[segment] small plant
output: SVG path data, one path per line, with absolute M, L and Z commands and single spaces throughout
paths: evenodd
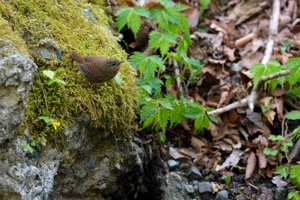
M 40 119 L 44 121 L 45 122 L 47 123 L 45 124 L 51 124 L 53 126 L 54 130 L 58 130 L 56 129 L 60 126 L 60 122 L 56 121 L 56 120 L 51 118 L 48 116 L 41 116 L 37 118 Z
M 135 52 L 130 56 L 129 61 L 133 67 L 137 68 L 140 72 L 139 83 L 139 88 L 141 97 L 140 104 L 141 109 L 140 114 L 143 127 L 152 126 L 158 131 L 162 130 L 162 139 L 168 125 L 171 126 L 176 125 L 181 122 L 184 118 L 188 118 L 194 120 L 195 131 L 200 131 L 204 128 L 208 128 L 210 118 L 205 114 L 209 109 L 196 102 L 191 102 L 184 98 L 182 93 L 179 98 L 175 95 L 164 91 L 169 89 L 172 83 L 179 80 L 179 84 L 187 85 L 195 82 L 196 78 L 203 67 L 198 60 L 193 59 L 187 55 L 187 49 L 191 44 L 189 28 L 187 17 L 180 12 L 188 8 L 188 6 L 175 3 L 169 0 L 161 0 L 158 4 L 148 8 L 139 6 L 133 7 L 122 7 L 117 14 L 117 21 L 118 29 L 121 30 L 126 24 L 132 31 L 136 37 L 142 23 L 142 19 L 152 20 L 157 25 L 157 29 L 150 32 L 149 37 L 149 47 L 155 50 L 157 55 L 148 56 L 139 52 Z M 173 65 L 177 64 L 180 72 L 182 73 L 171 76 L 165 72 L 167 67 L 164 63 L 169 63 Z M 184 91 L 179 92 L 184 93 Z
M 49 85 L 53 84 L 54 83 L 62 84 L 65 85 L 66 83 L 62 80 L 55 77 L 55 72 L 54 72 L 50 70 L 43 70 L 43 74 L 49 78 L 50 80 L 46 83 Z
M 231 177 L 229 176 L 223 175 L 222 178 L 225 182 L 227 184 L 229 184 L 231 181 Z
M 31 147 L 32 146 L 25 143 L 20 143 L 20 147 L 24 147 L 31 153 L 35 152 L 33 151 L 35 150 Z
M 294 184 L 300 189 L 300 162 L 298 162 L 297 165 L 278 166 L 276 169 L 275 174 L 279 174 L 285 179 L 291 179 Z M 298 126 L 292 133 L 290 138 L 286 140 L 281 136 L 269 136 L 272 138 L 268 138 L 274 141 L 278 141 L 281 143 L 280 148 L 281 151 L 287 151 L 289 147 L 291 147 L 294 145 L 292 140 L 295 138 L 299 139 L 300 133 L 300 126 Z M 285 115 L 285 118 L 291 120 L 300 120 L 300 111 L 291 111 Z M 293 192 L 289 192 L 288 197 L 289 199 L 298 200 L 300 199 L 300 197 L 299 190 L 297 190 Z

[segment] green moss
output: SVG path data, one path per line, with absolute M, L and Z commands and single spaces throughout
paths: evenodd
M 69 57 L 69 52 L 74 50 L 83 55 L 100 55 L 117 58 L 120 60 L 126 60 L 127 55 L 120 47 L 106 24 L 112 20 L 105 15 L 105 11 L 98 5 L 104 5 L 103 1 L 97 1 L 97 5 L 90 4 L 86 1 L 63 0 L 59 1 L 11 0 L 8 2 L 4 1 L 0 2 L 0 10 L 2 18 L 0 18 L 0 37 L 11 40 L 15 42 L 14 38 L 7 33 L 12 33 L 21 39 L 16 43 L 22 49 L 29 49 L 29 53 L 33 56 L 36 62 L 39 66 L 39 71 L 36 73 L 34 85 L 29 95 L 28 100 L 29 105 L 25 115 L 25 126 L 30 129 L 30 134 L 38 139 L 45 135 L 47 140 L 57 142 L 58 137 L 64 137 L 62 133 L 67 127 L 72 127 L 73 124 L 87 114 L 91 117 L 92 125 L 96 127 L 100 127 L 114 131 L 116 133 L 125 133 L 128 128 L 132 128 L 134 122 L 138 99 L 138 95 L 136 87 L 136 72 L 126 63 L 122 64 L 119 74 L 123 82 L 120 87 L 112 80 L 103 84 L 92 84 L 87 81 L 79 71 L 76 63 L 73 63 Z M 42 75 L 43 69 L 49 69 L 56 72 L 56 77 L 66 82 L 66 86 L 55 83 L 51 85 L 47 84 L 48 78 Z M 55 131 L 53 126 L 52 126 L 37 118 L 40 116 L 49 116 L 60 123 L 59 129 Z M 44 58 L 39 51 L 45 48 L 51 56 L 51 59 Z M 90 8 L 91 12 L 88 15 L 84 14 L 84 8 Z M 60 59 L 56 54 L 58 49 L 63 53 Z M 52 47 L 46 47 L 47 40 L 53 43 Z M 94 22 L 88 20 L 91 16 L 98 20 Z M 4 25 L 5 29 L 1 29 Z
M 11 41 L 17 48 L 18 46 L 18 50 L 25 54 L 29 55 L 27 47 L 26 42 L 20 37 L 18 32 L 12 30 L 7 21 L 0 17 L 0 38 L 6 39 Z M 0 4 L 0 11 L 2 10 Z

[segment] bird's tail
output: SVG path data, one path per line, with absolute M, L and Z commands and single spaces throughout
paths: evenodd
M 78 62 L 79 63 L 84 63 L 85 61 L 84 57 L 78 54 L 77 52 L 73 51 L 70 53 L 70 58 Z

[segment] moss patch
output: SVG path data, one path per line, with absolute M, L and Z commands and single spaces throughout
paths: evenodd
M 127 55 L 121 48 L 112 34 L 107 25 L 110 20 L 105 14 L 105 10 L 101 9 L 99 5 L 104 5 L 103 1 L 97 1 L 97 5 L 90 4 L 86 1 L 63 0 L 59 1 L 12 0 L 10 1 L 0 1 L 0 8 L 1 15 L 0 22 L 0 37 L 11 40 L 15 42 L 14 38 L 6 32 L 9 31 L 19 36 L 16 38 L 24 38 L 20 42 L 16 42 L 25 52 L 28 47 L 29 52 L 34 58 L 40 68 L 35 77 L 35 82 L 28 98 L 28 102 L 29 106 L 25 114 L 25 126 L 30 129 L 30 135 L 35 137 L 39 140 L 45 139 L 56 142 L 58 137 L 64 137 L 62 133 L 66 128 L 70 127 L 84 116 L 89 115 L 93 126 L 108 129 L 118 133 L 126 133 L 128 128 L 133 127 L 138 100 L 138 96 L 136 85 L 135 70 L 131 68 L 127 62 L 122 64 L 119 74 L 122 81 L 121 86 L 118 86 L 114 80 L 101 84 L 92 84 L 87 81 L 80 72 L 76 63 L 73 63 L 69 57 L 69 52 L 74 50 L 83 55 L 98 55 L 114 57 L 120 60 L 126 60 Z M 41 73 L 44 69 L 49 69 L 55 72 L 56 77 L 66 82 L 65 85 L 54 83 L 50 85 L 46 83 L 50 80 Z M 57 131 L 54 130 L 54 126 L 47 124 L 42 120 L 37 117 L 47 116 L 61 123 Z M 50 58 L 43 55 L 43 51 L 47 52 Z

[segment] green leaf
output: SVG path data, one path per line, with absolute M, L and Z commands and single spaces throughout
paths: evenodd
M 143 85 L 139 87 L 143 89 L 149 94 L 152 94 L 152 87 L 149 85 Z
M 300 57 L 293 57 L 295 58 L 290 58 L 286 64 L 287 68 L 291 70 L 291 72 L 287 79 L 290 84 L 290 88 L 291 87 L 295 84 L 300 80 Z
M 203 65 L 200 64 L 200 61 L 193 58 L 188 57 L 186 56 L 181 57 L 184 59 L 186 66 L 187 64 L 191 71 L 192 68 L 194 68 L 198 71 L 203 68 Z
M 283 136 L 279 135 L 271 135 L 267 138 L 270 140 L 275 141 L 284 141 L 285 140 Z
M 152 101 L 148 102 L 142 107 L 142 108 L 140 112 L 141 116 L 141 121 L 143 121 L 147 120 L 147 119 L 155 114 L 158 107 L 157 103 L 156 103 Z
M 181 24 L 181 20 L 182 14 L 174 7 L 166 7 L 165 9 L 167 18 L 168 20 L 169 21 L 173 23 L 178 25 L 179 27 Z
M 300 134 L 300 126 L 298 126 L 298 127 L 294 129 L 292 133 L 291 133 L 293 137 L 299 138 Z
M 278 166 L 277 168 L 276 166 L 275 174 L 280 174 L 283 178 L 287 179 L 287 178 L 289 174 L 289 168 L 284 166 Z
M 56 83 L 65 85 L 66 84 L 65 81 L 62 80 L 57 78 L 55 78 L 54 77 L 53 82 L 57 82 Z
M 157 16 L 162 10 L 163 9 L 157 6 L 153 6 L 155 7 L 150 8 L 149 12 L 150 14 L 149 18 L 151 19 L 155 19 Z
M 159 134 L 160 140 L 163 144 L 164 143 L 166 142 L 166 135 L 163 133 L 161 133 Z
M 211 121 L 217 124 L 219 123 L 219 118 L 216 116 L 209 116 L 210 121 Z
M 179 41 L 176 49 L 177 53 L 181 56 L 186 56 L 189 45 L 191 45 L 192 44 L 190 40 L 189 34 L 184 34 L 183 38 Z M 189 38 L 186 38 L 187 37 Z
M 204 11 L 205 10 L 210 2 L 210 0 L 201 0 L 201 8 L 200 11 L 202 15 Z
M 52 80 L 54 77 L 55 73 L 53 71 L 49 70 L 43 70 L 43 74 L 48 77 L 48 78 Z
M 29 145 L 24 143 L 20 143 L 19 145 L 20 147 L 24 147 L 31 153 L 35 152 L 34 151 L 34 149 Z
M 163 81 L 158 78 L 154 77 L 152 78 L 146 79 L 140 78 L 139 83 L 140 84 L 138 84 L 140 88 L 142 88 L 148 92 L 151 92 L 148 94 L 153 94 L 153 90 L 156 93 L 160 93 L 162 85 L 163 85 Z
M 207 128 L 205 129 L 209 128 L 209 120 L 208 116 L 204 113 L 201 113 L 196 119 L 194 123 L 194 125 L 195 129 L 200 131 L 204 128 Z
M 195 130 L 199 130 L 199 131 L 203 129 L 204 128 L 208 128 L 209 126 L 209 117 L 206 115 L 204 107 L 197 102 L 193 102 L 195 103 L 188 103 L 185 111 L 184 116 L 188 118 L 195 119 L 194 125 L 195 129 Z
M 43 120 L 47 123 L 47 124 L 51 122 L 51 120 L 49 116 L 41 116 L 37 118 Z
M 285 118 L 292 120 L 299 120 L 300 118 L 300 111 L 294 110 L 290 112 L 285 115 Z
M 172 77 L 169 75 L 164 75 L 164 77 L 166 81 L 165 82 L 165 86 L 167 90 L 170 88 L 171 84 L 173 81 Z
M 195 119 L 201 116 L 204 112 L 204 107 L 197 102 L 193 102 L 195 103 L 191 103 L 187 104 L 187 106 L 186 110 L 184 114 L 184 116 L 188 118 Z
M 263 152 L 264 154 L 270 156 L 268 155 L 275 156 L 278 154 L 278 150 L 267 147 L 266 148 L 265 147 Z
M 300 165 L 291 165 L 290 170 L 290 178 L 293 179 L 293 183 L 295 183 L 299 188 L 300 186 Z
M 148 9 L 144 7 L 140 6 L 136 6 L 135 5 L 134 10 L 138 15 L 146 17 L 146 18 L 150 18 L 150 13 Z
M 290 192 L 288 194 L 288 199 L 299 200 L 300 200 L 300 197 L 299 192 L 297 189 L 296 191 Z
M 156 20 L 158 24 L 159 29 L 166 31 L 168 31 L 169 27 L 169 23 L 166 12 L 164 10 L 160 10 L 160 12 L 157 12 L 156 15 Z
M 143 128 L 144 128 L 152 124 L 153 121 L 158 118 L 158 113 L 155 113 L 155 114 L 151 116 L 143 122 Z
M 291 89 L 287 92 L 290 93 L 294 95 L 298 98 L 300 99 L 300 87 L 295 88 Z
M 161 90 L 162 84 L 163 86 L 163 81 L 158 78 L 154 77 L 153 78 L 148 80 L 150 85 L 154 90 L 155 92 L 159 93 Z
M 127 17 L 127 22 L 128 26 L 132 31 L 132 33 L 133 31 L 135 38 L 138 31 L 141 26 L 141 18 L 134 10 L 133 8 L 129 13 Z
M 140 72 L 144 77 L 146 79 L 152 79 L 155 75 L 156 70 L 157 72 L 157 68 L 160 68 L 162 71 L 163 73 L 165 70 L 165 66 L 162 60 L 163 59 L 156 55 L 153 55 L 148 57 L 144 54 L 143 53 L 135 52 L 129 59 L 129 61 L 133 67 L 134 67 L 138 68 Z
M 184 114 L 185 108 L 185 103 L 184 105 L 183 101 L 180 100 L 176 102 L 173 106 L 173 110 L 170 110 L 170 120 L 171 126 L 175 124 L 175 125 L 179 123 L 184 117 L 183 112 Z
M 157 100 L 159 104 L 168 109 L 171 110 L 173 109 L 172 105 L 168 99 L 166 98 L 161 98 Z
M 271 74 L 281 71 L 283 69 L 278 61 L 271 61 L 266 64 L 261 64 L 261 63 L 253 65 L 250 69 L 250 71 L 254 76 L 254 80 L 253 78 L 254 84 L 254 86 L 256 86 L 261 77 L 270 75 Z M 283 85 L 284 79 L 281 78 L 273 79 L 269 81 L 268 81 L 271 85 L 272 89 L 273 89 L 279 84 Z
M 149 18 L 150 15 L 148 10 L 144 7 L 140 6 L 136 6 L 132 8 L 130 7 L 124 7 L 119 10 L 116 15 L 117 17 L 117 21 L 118 31 L 119 31 L 127 24 L 134 34 L 135 37 L 141 25 L 141 16 L 143 16 Z
M 190 34 L 189 25 L 188 19 L 185 15 L 181 15 L 180 22 L 180 26 L 181 30 L 182 30 L 186 33 Z
M 45 137 L 46 136 L 42 136 L 40 139 L 40 143 L 44 146 L 46 146 L 47 140 Z
M 190 8 L 191 7 L 185 4 L 177 3 L 171 6 L 174 7 L 179 11 L 182 11 Z
M 290 39 L 286 39 L 283 45 L 280 47 L 281 51 L 285 52 L 288 46 L 289 47 L 291 44 L 291 40 Z
M 165 55 L 168 51 L 170 47 L 171 43 L 176 43 L 176 34 L 172 33 L 161 33 L 157 31 L 152 31 L 149 35 L 149 44 L 150 48 L 159 49 L 160 49 L 162 55 Z
M 176 5 L 175 4 L 173 1 L 169 0 L 161 0 L 159 1 L 161 5 L 164 5 L 162 6 L 166 8 L 167 7 L 168 7 Z
M 231 182 L 231 177 L 229 176 L 223 175 L 222 178 L 225 182 L 227 184 Z
M 164 133 L 165 131 L 169 117 L 169 112 L 166 108 L 162 107 L 161 107 L 159 111 L 159 122 L 161 127 L 163 131 Z
M 144 54 L 139 52 L 134 52 L 134 54 L 129 57 L 129 61 L 132 67 L 137 68 L 137 70 L 142 61 L 146 59 L 148 57 Z
M 118 31 L 120 31 L 127 23 L 127 17 L 133 8 L 128 7 L 125 7 L 121 8 L 116 14 L 117 18 L 116 22 L 117 20 Z

